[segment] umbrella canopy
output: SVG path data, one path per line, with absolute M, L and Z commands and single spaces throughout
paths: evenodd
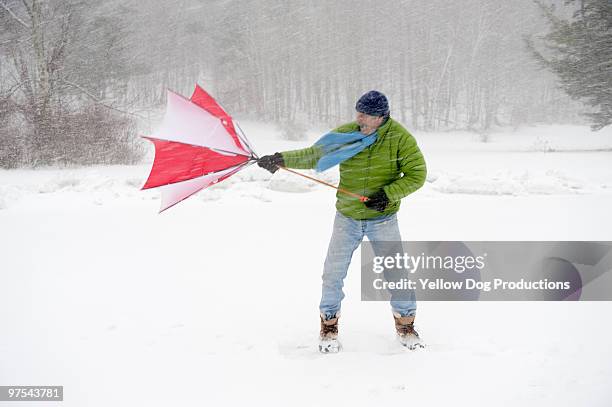
M 155 149 L 155 157 L 150 174 L 142 189 L 146 189 L 159 187 L 162 195 L 160 213 L 199 191 L 223 180 L 256 161 L 257 157 L 246 138 L 235 122 L 225 111 L 204 89 L 197 85 L 190 100 L 176 93 L 168 90 L 166 112 L 160 127 L 150 136 L 143 137 L 153 142 Z

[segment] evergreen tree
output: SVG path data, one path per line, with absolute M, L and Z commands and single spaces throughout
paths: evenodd
M 528 45 L 542 65 L 549 69 L 557 75 L 565 92 L 572 98 L 581 100 L 593 107 L 594 111 L 584 114 L 591 119 L 593 130 L 598 130 L 612 123 L 612 2 L 608 0 L 565 0 L 565 6 L 575 6 L 576 10 L 570 19 L 559 18 L 554 12 L 554 6 L 547 6 L 538 0 L 534 0 L 542 9 L 551 26 L 550 32 L 543 39 L 546 49 L 541 52 L 536 49 L 532 41 L 528 39 Z

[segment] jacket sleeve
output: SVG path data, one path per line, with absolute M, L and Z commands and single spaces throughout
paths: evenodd
M 307 148 L 295 150 L 285 151 L 281 152 L 286 167 L 298 169 L 312 169 L 316 167 L 318 161 L 322 155 L 322 149 L 318 146 L 313 145 L 313 146 Z
M 406 137 L 402 137 L 398 146 L 398 160 L 399 168 L 402 173 L 401 178 L 384 187 L 383 190 L 391 202 L 398 201 L 422 187 L 425 182 L 427 172 L 424 158 L 414 138 L 410 134 Z

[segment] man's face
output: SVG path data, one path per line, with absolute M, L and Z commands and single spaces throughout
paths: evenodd
M 381 125 L 384 119 L 384 116 L 373 116 L 360 112 L 356 112 L 356 121 L 360 127 L 360 132 L 366 135 L 369 135 L 375 132 L 377 128 Z

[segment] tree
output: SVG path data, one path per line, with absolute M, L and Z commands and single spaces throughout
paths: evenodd
M 135 145 L 124 132 L 134 127 L 131 121 L 118 114 L 117 109 L 104 101 L 106 90 L 110 82 L 127 78 L 121 59 L 123 50 L 121 42 L 125 32 L 120 19 L 110 20 L 95 13 L 93 18 L 87 18 L 86 13 L 100 6 L 94 0 L 60 0 L 49 2 L 38 0 L 0 0 L 0 52 L 2 56 L 0 76 L 0 105 L 5 116 L 20 116 L 20 138 L 15 137 L 7 143 L 5 139 L 9 133 L 1 134 L 3 143 L 19 149 L 19 155 L 11 154 L 10 162 L 0 161 L 1 166 L 15 166 L 15 159 L 23 164 L 36 166 L 57 163 L 95 163 L 116 162 L 117 151 L 122 150 L 120 162 L 131 162 L 141 154 L 136 147 L 132 156 L 123 153 Z
M 533 40 L 527 39 L 528 45 L 537 61 L 557 75 L 565 92 L 573 98 L 582 100 L 595 110 L 584 114 L 591 119 L 593 130 L 598 130 L 612 123 L 612 5 L 609 0 L 566 0 L 565 5 L 575 5 L 576 9 L 571 19 L 564 19 L 556 15 L 553 6 L 546 6 L 542 1 L 533 0 L 539 5 L 551 26 L 550 32 L 542 38 L 546 50 L 542 52 L 536 49 Z

